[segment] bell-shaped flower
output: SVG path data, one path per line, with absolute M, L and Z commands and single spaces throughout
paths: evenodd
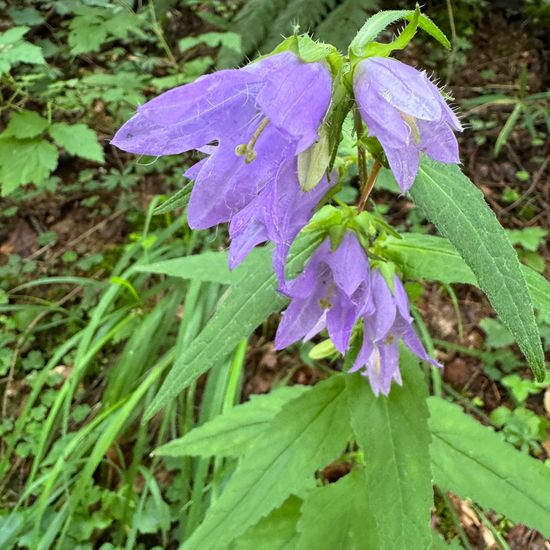
M 399 343 L 400 339 L 418 358 L 438 367 L 442 366 L 429 356 L 413 328 L 413 320 L 410 315 L 408 298 L 405 289 L 396 275 L 393 282 L 393 294 L 380 271 L 375 269 L 371 271 L 371 299 L 363 315 L 363 342 L 354 364 L 350 372 L 359 371 L 368 378 L 372 389 L 375 395 L 381 393 L 385 395 L 389 393 L 392 381 L 402 384 L 401 374 L 399 368 Z
M 314 189 L 308 192 L 302 191 L 297 176 L 297 162 L 294 158 L 283 163 L 272 181 L 245 207 L 232 217 L 229 229 L 231 243 L 229 251 L 229 266 L 231 270 L 240 264 L 253 247 L 269 240 L 275 244 L 273 259 L 274 269 L 279 279 L 282 291 L 286 289 L 284 272 L 286 260 L 291 244 L 300 231 L 309 221 L 317 204 L 328 190 L 329 184 L 326 175 Z
M 282 349 L 301 339 L 308 340 L 317 334 L 326 327 L 336 349 L 343 353 L 348 349 L 351 335 L 354 326 L 364 308 L 369 292 L 369 269 L 367 256 L 353 232 L 347 231 L 341 243 L 336 250 L 331 251 L 329 239 L 325 239 L 312 255 L 300 276 L 288 283 L 287 293 L 292 301 L 283 313 L 275 338 L 275 349 Z
M 156 156 L 177 154 L 196 149 L 208 155 L 186 174 L 196 179 L 188 209 L 189 226 L 196 229 L 208 228 L 228 220 L 251 201 L 274 177 L 283 162 L 301 153 L 317 140 L 319 127 L 330 103 L 332 82 L 329 70 L 324 63 L 306 63 L 291 52 L 284 52 L 263 59 L 237 70 L 223 70 L 200 78 L 194 82 L 168 91 L 139 107 L 137 112 L 116 134 L 112 142 L 115 146 L 132 153 Z
M 354 78 L 354 93 L 361 116 L 368 126 L 369 135 L 375 136 L 381 143 L 393 173 L 401 189 L 405 192 L 412 186 L 419 168 L 420 152 L 423 152 L 434 159 L 445 163 L 459 163 L 458 143 L 452 130 L 462 131 L 460 122 L 439 91 L 426 74 L 394 59 L 388 58 L 371 57 L 360 62 L 355 69 Z

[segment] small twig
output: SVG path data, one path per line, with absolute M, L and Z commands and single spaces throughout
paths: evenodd
M 379 172 L 382 165 L 377 159 L 374 164 L 367 180 L 365 184 L 362 189 L 362 194 L 358 206 L 359 211 L 363 211 L 365 209 L 367 201 L 376 182 L 377 176 Z

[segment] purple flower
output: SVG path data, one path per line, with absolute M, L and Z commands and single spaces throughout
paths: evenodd
M 333 343 L 337 350 L 343 353 L 347 350 L 352 330 L 359 316 L 364 309 L 365 300 L 369 292 L 369 270 L 367 257 L 354 233 L 348 231 L 339 247 L 331 253 L 329 240 L 325 239 L 313 254 L 300 276 L 288 283 L 287 293 L 292 301 L 283 314 L 276 334 L 275 343 L 276 349 L 282 349 L 301 339 L 308 340 L 326 327 Z
M 306 63 L 290 52 L 283 52 L 236 70 L 224 70 L 200 78 L 192 84 L 179 87 L 162 94 L 139 108 L 137 113 L 117 132 L 112 143 L 121 149 L 135 153 L 155 156 L 176 154 L 195 149 L 206 153 L 207 157 L 191 168 L 186 175 L 196 180 L 188 208 L 189 225 L 196 229 L 207 228 L 229 220 L 256 197 L 275 176 L 283 163 L 308 148 L 318 137 L 317 131 L 328 108 L 331 96 L 331 76 L 327 67 L 321 63 Z
M 398 384 L 402 383 L 399 367 L 399 340 L 403 341 L 406 346 L 421 359 L 438 367 L 442 366 L 428 355 L 412 326 L 413 321 L 409 312 L 409 304 L 406 292 L 398 277 L 394 277 L 394 290 L 393 295 L 380 271 L 374 269 L 371 273 L 371 299 L 368 304 L 363 315 L 364 326 L 362 346 L 350 373 L 363 369 L 362 374 L 368 377 L 375 396 L 381 393 L 385 395 L 389 393 L 392 381 L 395 380 Z
M 378 138 L 386 154 L 389 164 L 400 187 L 405 192 L 412 186 L 418 171 L 421 150 L 435 160 L 447 163 L 459 163 L 458 145 L 453 130 L 461 131 L 462 127 L 458 119 L 447 104 L 436 86 L 431 82 L 426 74 L 396 60 L 389 58 L 372 57 L 362 61 L 356 67 L 354 77 L 354 91 L 361 116 L 368 126 L 369 134 Z
M 292 242 L 299 232 L 308 222 L 315 207 L 330 187 L 326 177 L 310 192 L 301 191 L 297 175 L 297 162 L 295 158 L 283 163 L 272 181 L 259 193 L 257 197 L 232 218 L 229 228 L 231 243 L 229 251 L 229 266 L 231 270 L 242 262 L 248 253 L 257 245 L 269 240 L 274 242 L 276 246 L 273 258 L 274 268 L 281 284 L 281 289 L 286 289 L 284 273 L 286 258 Z

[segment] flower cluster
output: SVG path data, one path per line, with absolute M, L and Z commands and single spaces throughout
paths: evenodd
M 389 284 L 378 269 L 370 268 L 368 257 L 355 232 L 344 226 L 342 238 L 334 242 L 325 237 L 297 278 L 286 282 L 285 263 L 292 241 L 307 224 L 332 183 L 326 175 L 308 184 L 309 191 L 302 190 L 298 175 L 298 157 L 317 142 L 332 100 L 332 72 L 325 61 L 307 63 L 289 51 L 263 58 L 240 69 L 220 71 L 169 91 L 146 103 L 117 133 L 111 143 L 126 151 L 151 156 L 172 155 L 196 149 L 203 157 L 184 174 L 194 182 L 187 213 L 189 227 L 203 230 L 229 221 L 229 268 L 239 265 L 254 247 L 269 240 L 274 243 L 273 265 L 282 290 L 292 300 L 282 317 L 274 342 L 279 350 L 297 341 L 309 339 L 326 329 L 337 351 L 347 353 L 351 339 L 362 331 L 362 343 L 352 368 L 368 377 L 374 392 L 388 394 L 392 381 L 401 383 L 398 361 L 400 339 L 421 359 L 437 364 L 426 352 L 413 329 L 406 292 L 397 276 Z M 453 131 L 462 127 L 438 90 L 424 74 L 395 60 L 372 57 L 357 63 L 353 78 L 354 95 L 360 115 L 367 126 L 369 135 L 378 139 L 402 191 L 408 190 L 416 178 L 421 151 L 441 162 L 459 163 L 457 143 Z

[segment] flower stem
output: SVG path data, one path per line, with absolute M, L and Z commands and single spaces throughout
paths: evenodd
M 361 118 L 359 113 L 357 109 L 354 112 L 354 124 L 357 141 L 358 155 L 357 159 L 360 184 L 360 188 L 364 189 L 368 179 L 368 172 L 366 160 L 366 151 L 364 145 L 361 144 L 360 140 L 363 133 L 363 126 Z
M 359 203 L 358 204 L 358 210 L 362 212 L 365 208 L 368 199 L 376 181 L 379 171 L 382 165 L 377 159 L 373 166 L 369 176 L 366 182 L 362 188 L 362 191 Z

